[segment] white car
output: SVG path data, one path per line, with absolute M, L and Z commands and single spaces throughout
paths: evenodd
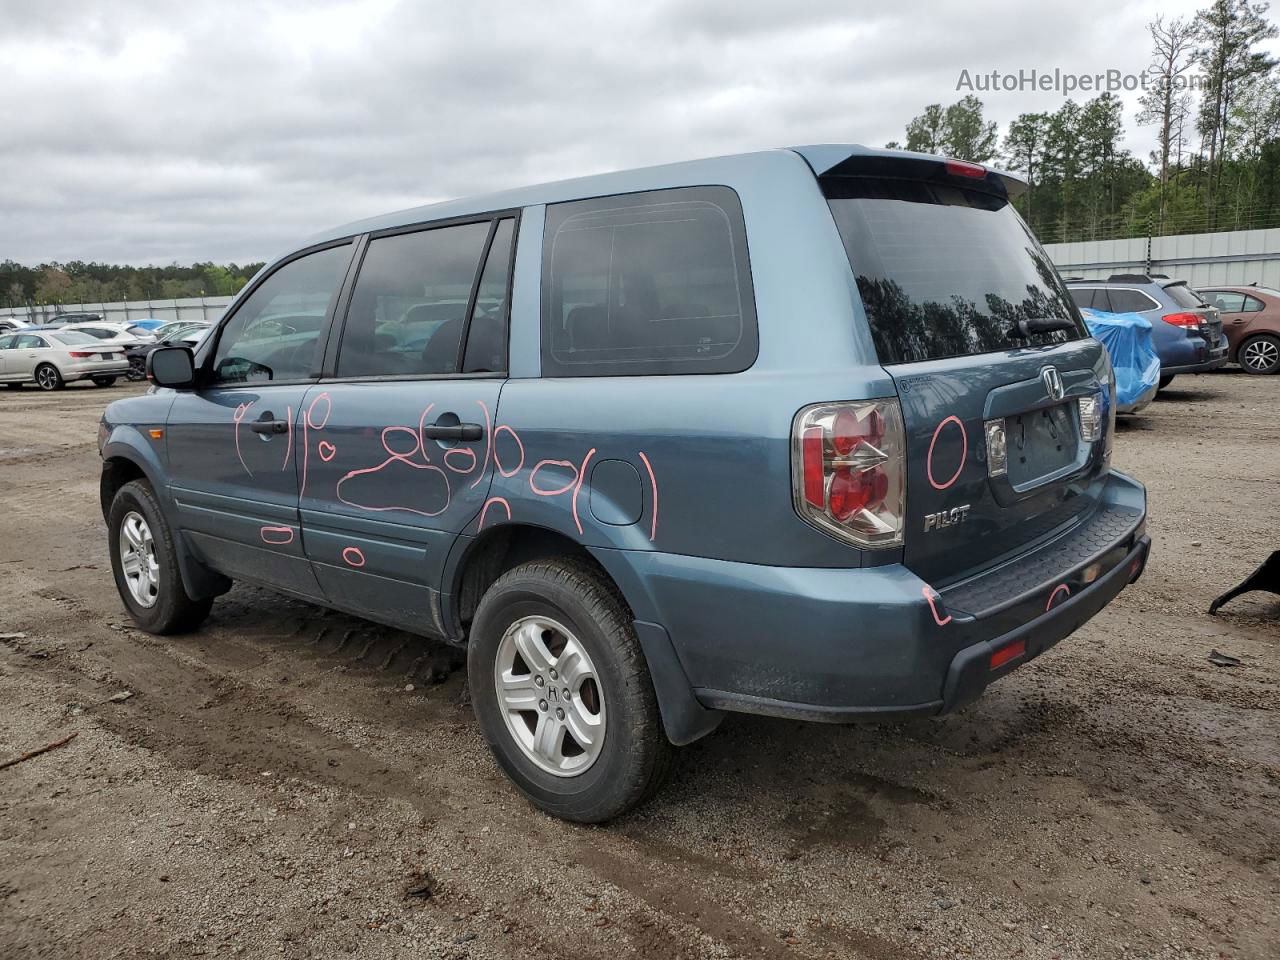
M 126 348 L 155 342 L 155 338 L 151 331 L 121 323 L 103 321 L 68 324 L 59 328 L 59 332 L 66 331 L 76 331 L 85 333 L 107 344 Z
M 0 335 L 0 380 L 13 389 L 32 381 L 45 390 L 58 390 L 67 382 L 89 378 L 98 386 L 109 386 L 120 376 L 127 373 L 129 366 L 123 347 L 105 344 L 87 333 L 63 330 L 41 330 Z
M 0 335 L 9 333 L 31 326 L 29 322 L 23 319 L 12 316 L 0 317 Z

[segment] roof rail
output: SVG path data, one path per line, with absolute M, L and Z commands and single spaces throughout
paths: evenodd
M 1147 283 L 1151 282 L 1152 277 L 1145 274 L 1114 274 L 1106 278 L 1108 282 Z

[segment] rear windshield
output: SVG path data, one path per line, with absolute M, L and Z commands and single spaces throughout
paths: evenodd
M 1006 198 L 944 184 L 902 179 L 844 177 L 824 179 L 823 186 L 853 269 L 881 364 L 896 364 L 1062 343 L 1087 337 L 1077 312 L 1046 254 Z M 1073 329 L 1022 336 L 1017 327 L 1018 320 L 1041 318 L 1069 320 Z
M 54 339 L 66 345 L 82 345 L 95 343 L 97 338 L 78 331 L 61 331 L 51 335 L 51 339 Z
M 1186 308 L 1198 308 L 1207 306 L 1206 302 L 1196 293 L 1182 283 L 1165 285 L 1164 290 L 1177 305 Z

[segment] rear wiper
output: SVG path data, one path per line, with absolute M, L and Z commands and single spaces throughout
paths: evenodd
M 1026 339 L 1033 335 L 1058 331 L 1064 331 L 1071 332 L 1077 329 L 1075 322 L 1071 318 L 1059 317 L 1046 317 L 1044 318 L 1026 318 L 1018 320 L 1014 329 L 1010 332 L 1010 336 Z

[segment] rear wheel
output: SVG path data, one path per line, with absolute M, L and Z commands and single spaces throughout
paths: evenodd
M 117 378 L 114 376 L 96 376 L 91 379 L 95 385 L 99 387 L 108 387 L 114 384 Z
M 1238 360 L 1241 366 L 1247 373 L 1259 375 L 1270 375 L 1280 371 L 1280 338 L 1265 334 L 1250 338 L 1242 344 L 1238 352 Z
M 1174 379 L 1175 375 L 1171 374 L 1169 375 L 1163 375 L 1160 377 L 1158 389 L 1165 389 Z
M 477 720 L 503 771 L 532 802 L 554 816 L 577 822 L 604 822 L 632 809 L 657 791 L 669 771 L 674 751 L 663 730 L 654 690 L 640 645 L 619 594 L 597 570 L 584 563 L 567 559 L 526 563 L 504 574 L 484 594 L 472 625 L 468 662 L 468 679 Z
M 35 372 L 35 382 L 42 390 L 51 391 L 61 389 L 64 385 L 64 381 L 58 369 L 51 364 L 46 363 L 39 366 Z
M 186 593 L 179 570 L 177 553 L 172 534 L 149 484 L 144 480 L 136 480 L 122 486 L 113 499 L 108 516 L 109 543 L 112 569 L 120 595 L 130 615 L 141 628 L 153 634 L 170 634 L 194 629 L 206 618 L 212 606 L 212 599 L 194 600 Z
M 146 379 L 145 364 L 145 358 L 136 356 L 129 358 L 129 369 L 126 375 L 126 379 L 130 381 L 141 381 Z

